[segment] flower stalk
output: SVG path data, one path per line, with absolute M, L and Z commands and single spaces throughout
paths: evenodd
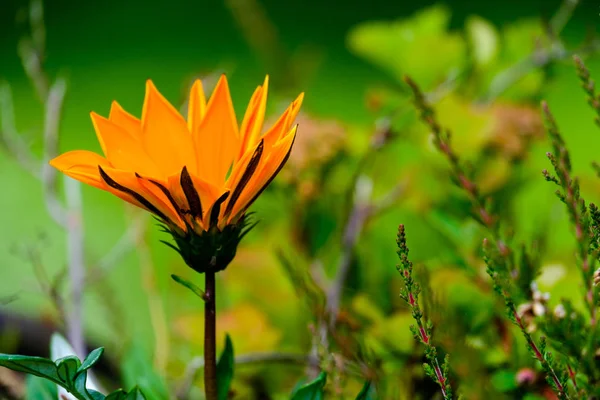
M 208 270 L 205 274 L 205 287 L 204 302 L 205 306 L 204 325 L 204 376 L 205 394 L 207 400 L 218 400 L 218 393 L 216 365 L 216 291 L 215 272 Z

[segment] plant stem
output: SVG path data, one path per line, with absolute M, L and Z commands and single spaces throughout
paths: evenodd
M 204 355 L 204 374 L 205 394 L 207 400 L 218 400 L 216 365 L 216 297 L 215 272 L 207 271 L 205 274 L 205 318 Z

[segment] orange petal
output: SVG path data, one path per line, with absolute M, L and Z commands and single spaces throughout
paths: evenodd
M 160 176 L 160 170 L 144 150 L 141 143 L 128 132 L 112 121 L 92 112 L 91 115 L 92 121 L 100 143 L 106 157 L 115 168 L 139 173 L 147 175 Z
M 265 141 L 266 148 L 272 147 L 278 140 L 289 132 L 292 125 L 297 116 L 303 101 L 304 95 L 302 92 L 295 101 L 293 101 L 273 126 L 267 131 L 263 137 Z
M 198 169 L 193 171 L 197 171 L 196 175 L 201 176 L 211 183 L 220 186 L 225 182 L 226 175 L 239 150 L 240 143 L 236 118 L 232 103 L 226 78 L 222 74 L 207 105 L 206 114 L 198 127 L 194 127 L 192 134 L 198 161 Z
M 158 91 L 152 82 L 148 80 L 146 86 L 146 94 L 142 114 L 142 140 L 146 151 L 159 167 L 165 176 L 179 172 L 185 166 L 196 171 L 196 159 L 192 145 L 192 140 L 185 121 L 179 113 Z
M 102 178 L 105 182 L 110 192 L 121 198 L 145 209 L 151 212 L 164 220 L 173 222 L 185 231 L 185 226 L 178 213 L 174 208 L 165 194 L 157 187 L 152 185 L 143 178 L 139 177 L 135 173 L 111 168 L 103 168 L 100 172 Z
M 265 114 L 267 99 L 269 78 L 267 76 L 262 87 L 260 86 L 256 89 L 251 99 L 243 119 L 240 129 L 240 138 L 242 142 L 238 158 L 241 158 L 246 151 L 250 148 L 254 148 L 260 139 Z
M 95 153 L 84 150 L 75 150 L 63 154 L 53 159 L 49 163 L 50 165 L 74 179 L 86 184 L 105 190 L 106 186 L 100 176 L 98 166 L 105 168 L 112 168 L 110 162 L 105 158 Z
M 259 194 L 263 191 L 279 172 L 286 162 L 295 138 L 297 125 L 269 151 L 268 157 L 261 161 L 260 166 L 246 186 L 236 202 L 227 220 L 227 223 L 232 223 L 252 204 Z
M 110 113 L 108 119 L 112 122 L 120 127 L 127 132 L 136 139 L 141 140 L 141 121 L 127 112 L 115 101 L 113 101 L 111 107 Z
M 188 106 L 188 114 L 187 116 L 188 128 L 190 132 L 194 132 L 198 131 L 200 124 L 204 117 L 206 113 L 206 101 L 204 92 L 201 80 L 196 80 L 193 85 L 191 89 L 189 101 Z
M 116 191 L 107 185 L 100 174 L 99 167 L 105 170 L 111 170 L 110 163 L 104 158 L 94 153 L 88 151 L 76 150 L 61 155 L 50 161 L 50 164 L 68 176 L 81 182 L 95 187 L 111 193 L 128 202 L 136 206 L 150 211 L 133 197 L 124 193 Z

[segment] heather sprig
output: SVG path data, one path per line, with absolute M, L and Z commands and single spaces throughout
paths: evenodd
M 441 366 L 438 360 L 437 348 L 431 343 L 433 324 L 429 321 L 424 322 L 424 315 L 420 307 L 418 298 L 421 291 L 421 286 L 413 279 L 413 265 L 408 257 L 409 249 L 406 243 L 406 238 L 405 227 L 401 224 L 398 229 L 397 239 L 398 253 L 400 264 L 396 266 L 403 279 L 405 286 L 400 293 L 401 298 L 408 304 L 411 309 L 413 319 L 415 320 L 417 325 L 411 325 L 410 328 L 416 340 L 422 343 L 425 347 L 425 356 L 428 362 L 424 364 L 424 369 L 427 375 L 439 385 L 443 398 L 446 400 L 452 399 L 452 389 L 448 378 L 449 372 L 449 357 L 447 354 Z
M 433 142 L 436 147 L 447 159 L 451 167 L 452 179 L 467 195 L 471 203 L 472 217 L 488 231 L 497 250 L 498 256 L 495 263 L 496 272 L 509 277 L 515 286 L 514 295 L 521 299 L 531 298 L 530 283 L 539 273 L 539 265 L 532 262 L 533 258 L 529 255 L 524 247 L 518 250 L 511 245 L 510 237 L 500 230 L 499 216 L 493 212 L 490 200 L 481 195 L 478 186 L 473 177 L 473 171 L 462 164 L 460 158 L 452 147 L 450 130 L 443 128 L 436 119 L 435 111 L 428 102 L 425 96 L 417 84 L 410 77 L 405 77 L 405 81 L 413 92 L 415 106 L 423 122 L 430 128 L 433 135 Z M 506 286 L 505 291 L 510 290 Z
M 536 275 L 540 267 L 530 262 L 531 258 L 525 255 L 519 258 L 523 263 L 517 263 L 517 254 L 499 228 L 499 217 L 492 212 L 489 201 L 482 196 L 474 179 L 471 172 L 461 164 L 459 157 L 452 147 L 451 142 L 451 132 L 440 125 L 436 118 L 434 110 L 417 84 L 410 77 L 405 77 L 405 81 L 413 92 L 415 106 L 423 122 L 430 128 L 433 135 L 433 142 L 437 149 L 448 159 L 455 183 L 464 190 L 472 204 L 473 216 L 490 234 L 495 246 L 491 246 L 488 239 L 484 240 L 484 257 L 487 267 L 487 273 L 492 279 L 494 289 L 504 300 L 508 317 L 521 331 L 525 338 L 529 349 L 533 356 L 540 364 L 546 375 L 547 380 L 560 399 L 569 399 L 567 383 L 568 375 L 566 367 L 557 367 L 551 354 L 546 351 L 545 338 L 541 339 L 538 345 L 527 329 L 522 317 L 517 311 L 515 300 L 522 297 L 529 298 L 533 293 L 523 293 L 523 286 L 531 284 L 531 277 Z M 524 275 L 528 278 L 526 283 L 521 281 Z
M 559 131 L 558 126 L 546 102 L 542 102 L 542 108 L 547 127 L 547 131 L 554 151 L 546 153 L 553 167 L 554 176 L 546 170 L 542 171 L 545 179 L 556 184 L 561 188 L 556 191 L 557 197 L 565 204 L 571 223 L 574 227 L 577 249 L 578 265 L 581 272 L 585 290 L 585 299 L 593 325 L 597 323 L 597 290 L 594 290 L 593 281 L 594 267 L 597 257 L 589 251 L 593 251 L 592 240 L 597 233 L 597 228 L 593 230 L 592 225 L 597 223 L 592 219 L 592 215 L 597 215 L 597 208 L 593 205 L 594 214 L 590 213 L 585 201 L 580 194 L 580 187 L 578 179 L 572 175 L 572 168 L 569 153 Z
M 593 108 L 597 115 L 594 119 L 595 123 L 600 127 L 600 96 L 596 93 L 595 86 L 595 81 L 591 77 L 589 70 L 579 56 L 575 55 L 574 54 L 573 59 L 575 63 L 577 74 L 581 82 L 581 85 L 588 97 L 588 104 Z
M 570 221 L 573 227 L 577 245 L 577 265 L 583 281 L 583 300 L 589 314 L 589 320 L 585 318 L 567 302 L 564 303 L 566 317 L 561 321 L 550 321 L 546 325 L 547 334 L 554 339 L 555 347 L 562 349 L 581 370 L 585 374 L 586 380 L 581 386 L 581 393 L 586 394 L 588 392 L 597 394 L 597 384 L 600 380 L 597 364 L 598 340 L 598 318 L 599 292 L 595 283 L 596 265 L 599 253 L 600 213 L 597 206 L 592 203 L 588 207 L 580 192 L 580 187 L 577 177 L 573 176 L 569 153 L 555 120 L 546 102 L 542 102 L 542 110 L 546 121 L 547 131 L 554 151 L 546 153 L 555 171 L 553 175 L 544 169 L 543 176 L 560 187 L 556 192 L 559 199 L 565 204 Z M 575 58 L 578 73 L 590 98 L 589 103 L 598 112 L 598 99 L 595 94 L 593 81 L 580 58 Z M 577 380 L 573 378 L 574 386 L 577 386 Z M 573 335 L 574 330 L 580 334 Z
M 567 383 L 568 375 L 564 366 L 560 365 L 556 365 L 551 353 L 546 350 L 546 339 L 542 337 L 538 346 L 530 333 L 522 315 L 518 311 L 512 296 L 509 290 L 511 286 L 506 277 L 498 273 L 496 265 L 496 261 L 500 259 L 499 254 L 491 249 L 487 239 L 484 239 L 483 246 L 484 258 L 487 268 L 487 272 L 492 279 L 494 289 L 504 300 L 508 317 L 519 329 L 522 333 L 528 345 L 528 348 L 531 354 L 540 364 L 546 376 L 547 381 L 555 391 L 560 399 L 569 399 Z

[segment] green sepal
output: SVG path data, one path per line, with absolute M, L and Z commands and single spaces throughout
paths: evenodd
M 224 270 L 235 257 L 238 245 L 242 239 L 255 224 L 250 224 L 249 214 L 241 218 L 237 223 L 226 225 L 222 230 L 213 225 L 208 231 L 196 232 L 192 226 L 187 225 L 187 232 L 183 233 L 179 230 L 173 230 L 165 225 L 164 230 L 170 233 L 175 241 L 175 245 L 165 242 L 164 243 L 177 251 L 186 263 L 186 264 L 199 273 L 203 273 L 208 271 L 217 272 Z
M 196 285 L 186 279 L 174 274 L 171 274 L 171 278 L 177 283 L 185 287 L 202 299 L 205 300 L 205 292 Z

